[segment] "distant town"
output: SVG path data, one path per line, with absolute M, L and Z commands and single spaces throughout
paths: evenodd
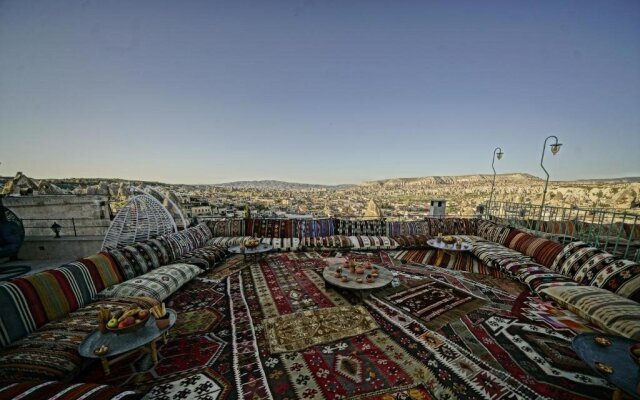
M 159 189 L 186 217 L 199 219 L 241 217 L 289 218 L 378 216 L 405 219 L 414 219 L 427 217 L 431 200 L 445 201 L 447 215 L 471 216 L 478 212 L 478 208 L 489 201 L 493 175 L 435 176 L 415 178 L 402 178 L 363 182 L 359 184 L 331 186 L 270 181 L 248 181 L 206 185 L 189 185 L 110 179 L 73 178 L 67 179 L 35 179 L 18 172 L 14 177 L 0 177 L 4 194 L 9 196 L 32 195 L 98 195 L 107 197 L 110 211 L 113 215 L 125 204 L 132 194 L 130 187 L 150 186 Z M 574 207 L 640 211 L 640 178 L 622 178 L 606 180 L 555 181 L 549 183 L 546 204 L 561 207 Z M 493 197 L 494 201 L 530 204 L 539 204 L 542 198 L 544 180 L 527 174 L 515 173 L 497 175 Z

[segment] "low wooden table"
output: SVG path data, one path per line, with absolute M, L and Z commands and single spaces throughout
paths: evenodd
M 177 313 L 171 309 L 166 309 L 169 315 L 170 321 L 169 325 L 163 329 L 159 329 L 156 325 L 154 317 L 150 316 L 145 326 L 133 332 L 120 334 L 111 332 L 104 333 L 96 331 L 88 335 L 79 346 L 78 351 L 82 357 L 96 359 L 100 359 L 106 376 L 110 374 L 110 366 L 115 363 L 128 356 L 133 352 L 140 351 L 150 354 L 152 360 L 155 365 L 158 361 L 157 354 L 156 342 L 161 339 L 166 343 L 168 331 L 175 323 L 177 319 Z M 109 349 L 107 353 L 101 356 L 94 354 L 94 350 L 103 345 L 106 345 Z
M 366 275 L 370 274 L 372 270 L 366 268 L 364 274 L 351 273 L 349 269 L 344 267 L 342 264 L 335 264 L 327 267 L 323 270 L 323 277 L 325 281 L 325 287 L 333 286 L 358 292 L 359 296 L 362 301 L 374 290 L 387 286 L 394 278 L 393 273 L 386 268 L 381 266 L 375 265 L 378 271 L 378 278 L 374 281 L 370 283 L 366 282 Z M 342 266 L 342 275 L 349 278 L 349 282 L 342 282 L 340 278 L 336 278 L 335 275 L 336 269 Z M 355 280 L 358 278 L 363 278 L 363 283 L 359 283 Z
M 466 252 L 470 251 L 474 248 L 470 243 L 466 242 L 462 242 L 461 247 L 456 247 L 455 243 L 451 244 L 447 244 L 443 242 L 439 242 L 435 239 L 428 239 L 427 244 L 431 247 L 437 249 L 437 260 L 435 264 L 440 265 L 441 260 L 443 256 L 443 253 L 450 255 L 452 259 L 456 259 L 461 252 Z
M 229 251 L 236 254 L 243 254 L 246 261 L 248 255 L 253 256 L 257 260 L 258 256 L 262 255 L 274 249 L 272 246 L 268 244 L 260 243 L 256 248 L 250 248 L 238 246 L 233 246 L 228 248 L 228 252 Z
M 637 389 L 640 389 L 640 367 L 633 359 L 630 353 L 630 347 L 637 342 L 626 338 L 610 335 L 591 333 L 586 333 L 575 336 L 572 342 L 572 348 L 582 360 L 601 376 L 617 388 L 614 392 L 612 398 L 614 400 L 622 399 L 622 390 L 634 399 L 640 399 L 640 394 Z M 598 370 L 595 364 L 597 362 L 601 362 L 613 368 L 613 373 L 606 374 Z M 611 345 L 604 347 L 597 344 L 594 340 L 596 336 L 601 336 L 605 337 L 611 341 Z

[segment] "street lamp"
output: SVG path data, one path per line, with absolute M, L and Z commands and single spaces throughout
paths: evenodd
M 491 211 L 492 200 L 493 196 L 495 183 L 496 175 L 496 171 L 494 167 L 495 159 L 501 160 L 502 157 L 504 153 L 503 153 L 501 148 L 497 146 L 494 150 L 492 162 L 493 176 L 492 186 L 491 190 L 490 197 L 487 209 L 489 215 L 490 217 Z
M 50 228 L 55 234 L 54 238 L 60 238 L 60 236 L 59 234 L 62 227 L 54 221 Z
M 543 195 L 538 218 L 538 229 L 539 231 L 542 220 L 543 208 L 544 206 L 549 178 L 549 173 L 544 167 L 543 163 L 546 146 L 548 139 L 553 138 L 556 142 L 550 145 L 551 153 L 555 156 L 559 151 L 562 144 L 558 143 L 558 139 L 555 135 L 551 135 L 546 138 L 544 142 L 543 147 L 540 164 L 542 168 L 546 175 L 545 186 L 544 185 Z

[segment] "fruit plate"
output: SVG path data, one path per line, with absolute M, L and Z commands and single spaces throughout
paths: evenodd
M 107 330 L 110 332 L 118 334 L 130 333 L 135 331 L 139 329 L 145 325 L 148 320 L 150 316 L 150 313 L 147 313 L 146 317 L 140 320 L 140 322 L 121 328 L 109 328 L 107 325 Z

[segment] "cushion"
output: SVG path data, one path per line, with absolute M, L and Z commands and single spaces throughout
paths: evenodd
M 427 243 L 428 240 L 431 239 L 431 236 L 425 235 L 399 235 L 391 237 L 397 243 L 400 248 L 406 249 L 427 248 L 429 247 Z
M 505 245 L 507 237 L 510 232 L 512 228 L 494 223 L 486 220 L 482 220 L 477 223 L 477 235 L 482 237 L 490 241 L 500 244 Z
M 71 376 L 78 372 L 83 361 L 77 350 L 78 346 L 87 335 L 97 329 L 96 313 L 100 306 L 114 310 L 120 310 L 135 305 L 149 308 L 158 303 L 154 300 L 147 298 L 123 298 L 98 301 L 72 313 L 66 317 L 57 321 L 46 324 L 36 331 L 8 346 L 0 351 L 0 379 L 8 378 L 14 381 L 63 379 Z
M 239 246 L 244 240 L 251 238 L 251 236 L 238 236 L 232 237 L 223 236 L 219 237 L 215 237 L 207 241 L 206 246 L 217 245 L 222 247 L 227 248 L 235 246 Z
M 334 221 L 337 234 L 348 236 L 355 235 L 387 235 L 386 223 L 383 219 L 367 220 L 360 219 L 356 220 L 340 219 L 335 219 Z
M 600 288 L 589 286 L 576 286 L 574 287 L 554 287 L 541 290 L 541 293 L 578 315 L 592 322 L 601 328 L 614 334 L 640 341 L 640 304 L 622 297 Z
M 640 302 L 640 264 L 629 260 L 620 259 L 604 251 L 582 242 L 572 242 L 564 247 L 555 260 L 553 266 L 554 270 L 573 279 L 581 284 L 601 287 L 624 297 Z
M 181 259 L 176 261 L 176 262 L 196 265 L 201 268 L 206 270 L 213 267 L 225 259 L 229 253 L 225 247 L 218 245 L 209 245 L 194 250 L 184 255 Z
M 94 269 L 99 274 L 102 284 L 102 288 L 97 291 L 100 291 L 105 288 L 113 285 L 122 282 L 124 279 L 114 259 L 106 252 L 101 252 L 91 256 L 83 258 L 77 261 L 83 264 L 90 269 Z
M 174 233 L 168 234 L 161 237 L 163 243 L 170 251 L 172 259 L 175 260 L 179 259 L 185 254 L 197 248 L 204 246 L 213 236 L 207 224 L 203 222 L 194 227 Z
M 506 245 L 510 248 L 533 258 L 541 264 L 547 267 L 551 267 L 556 257 L 562 250 L 564 245 L 547 239 L 534 236 L 528 233 L 513 229 L 508 236 L 506 240 Z
M 522 262 L 530 262 L 531 258 L 522 254 L 519 252 L 508 248 L 494 242 L 488 241 L 475 241 L 473 244 L 473 249 L 470 251 L 485 264 L 491 267 L 497 267 L 505 260 L 513 261 L 514 260 L 518 260 Z
M 340 235 L 331 235 L 333 236 L 317 237 L 306 237 L 301 239 L 301 243 L 302 247 L 317 250 L 322 250 L 345 249 L 351 248 L 353 245 L 348 236 Z
M 9 399 L 32 400 L 52 399 L 61 400 L 128 400 L 139 399 L 141 395 L 134 391 L 122 387 L 93 383 L 64 383 L 53 381 L 43 382 L 39 381 L 31 382 L 15 383 L 0 388 L 0 398 Z
M 361 235 L 357 236 L 348 236 L 354 250 L 381 250 L 379 249 L 388 250 L 395 249 L 399 246 L 394 240 L 386 236 L 364 236 Z
M 274 251 L 297 251 L 300 247 L 300 238 L 263 238 L 260 243 L 270 244 L 273 248 Z
M 171 264 L 156 269 L 138 277 L 111 287 L 104 290 L 97 295 L 99 299 L 130 296 L 143 296 L 150 297 L 158 301 L 162 301 L 186 283 L 202 272 L 202 270 L 196 266 L 189 264 Z
M 160 266 L 161 264 L 160 259 L 154 249 L 150 245 L 145 242 L 138 242 L 119 249 L 110 250 L 109 253 L 115 260 L 119 267 L 121 272 L 127 280 L 145 273 Z

